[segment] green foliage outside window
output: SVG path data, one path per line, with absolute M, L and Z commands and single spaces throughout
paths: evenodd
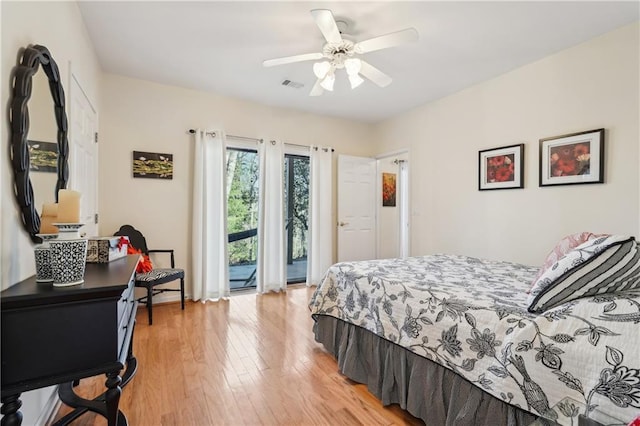
M 289 193 L 293 196 L 292 205 L 292 215 L 288 219 L 289 226 L 293 228 L 292 255 L 293 260 L 305 259 L 307 255 L 308 208 L 309 200 L 309 161 L 308 157 L 291 157 L 293 164 L 293 190 L 289 190 L 288 185 L 289 161 L 285 160 L 285 203 L 288 201 Z M 287 211 L 286 203 L 285 205 L 285 211 Z
M 258 228 L 258 156 L 256 152 L 227 149 L 227 227 L 228 234 Z M 254 237 L 228 243 L 229 261 L 231 265 L 255 262 L 257 251 L 257 238 Z
M 258 228 L 258 205 L 259 189 L 258 177 L 259 165 L 257 152 L 234 149 L 229 148 L 227 152 L 227 226 L 229 234 Z M 288 156 L 284 161 L 284 211 L 286 216 L 289 211 L 292 215 L 287 220 L 287 226 L 292 228 L 293 235 L 291 256 L 292 260 L 306 259 L 307 248 L 309 186 L 309 161 L 308 157 Z M 229 260 L 229 265 L 248 264 L 255 263 L 257 252 L 257 236 L 233 242 L 228 244 Z M 290 190 L 288 175 L 291 162 L 293 175 L 293 186 Z M 287 204 L 289 195 L 293 196 L 291 210 Z

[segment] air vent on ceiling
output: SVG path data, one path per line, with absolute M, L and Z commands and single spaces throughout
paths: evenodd
M 286 79 L 280 83 L 284 86 L 290 87 L 295 89 L 299 89 L 305 86 L 304 85 L 303 83 L 296 82 Z

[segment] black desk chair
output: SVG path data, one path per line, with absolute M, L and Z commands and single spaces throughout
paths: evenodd
M 128 236 L 132 248 L 140 250 L 143 254 L 156 253 L 169 253 L 171 260 L 171 268 L 154 268 L 150 272 L 142 273 L 136 273 L 135 280 L 135 287 L 141 287 L 147 289 L 147 295 L 138 299 L 138 302 L 144 302 L 148 310 L 149 325 L 152 325 L 152 296 L 169 291 L 180 291 L 181 295 L 181 307 L 184 311 L 184 270 L 175 268 L 174 253 L 174 249 L 154 250 L 149 250 L 146 243 L 146 240 L 142 233 L 130 225 L 124 225 L 113 235 L 118 236 Z M 155 286 L 168 283 L 180 279 L 180 289 L 165 288 L 159 289 L 154 288 Z

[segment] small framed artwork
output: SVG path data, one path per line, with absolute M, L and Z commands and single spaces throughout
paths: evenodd
M 396 173 L 382 173 L 382 207 L 396 207 Z
M 30 163 L 29 167 L 30 171 L 53 173 L 57 173 L 58 151 L 58 144 L 56 143 L 31 140 L 27 141 L 29 152 Z
M 139 151 L 133 151 L 133 161 L 132 166 L 134 178 L 173 179 L 173 154 L 143 152 Z
M 513 145 L 479 151 L 479 190 L 511 189 L 524 187 L 524 144 Z
M 574 184 L 604 183 L 604 129 L 598 129 L 542 139 L 540 139 L 540 169 L 539 186 L 567 185 Z

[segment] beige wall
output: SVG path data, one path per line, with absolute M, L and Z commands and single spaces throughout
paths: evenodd
M 0 200 L 2 215 L 0 230 L 2 244 L 0 252 L 1 287 L 5 288 L 34 274 L 35 270 L 32 243 L 24 231 L 14 198 L 12 186 L 13 178 L 8 157 L 8 133 L 5 107 L 9 98 L 11 86 L 10 76 L 12 69 L 17 62 L 19 50 L 31 44 L 42 44 L 48 48 L 57 62 L 64 86 L 68 95 L 70 63 L 81 82 L 90 100 L 97 103 L 99 99 L 99 79 L 100 69 L 76 3 L 72 2 L 19 2 L 1 1 L 0 5 L 1 13 L 1 55 L 2 60 L 0 85 L 3 110 L 3 118 L 0 122 L 2 141 L 0 152 Z M 25 425 L 40 424 L 46 419 L 40 417 L 48 414 L 47 409 L 42 409 L 53 402 L 51 388 L 25 393 L 22 398 L 24 404 L 22 409 Z M 31 123 L 34 135 L 38 136 L 40 130 L 34 116 Z M 33 99 L 41 95 L 34 90 Z M 53 108 L 49 111 L 53 118 Z M 49 190 L 54 193 L 54 186 Z
M 378 152 L 384 152 L 409 147 L 411 156 L 412 255 L 440 252 L 454 253 L 540 265 L 555 242 L 565 235 L 573 232 L 588 231 L 639 235 L 639 139 L 639 25 L 635 23 L 587 42 L 376 125 Z M 546 187 L 538 188 L 538 139 L 602 127 L 606 129 L 605 184 Z M 525 189 L 478 191 L 478 150 L 525 142 Z
M 267 139 L 279 139 L 285 142 L 307 145 L 314 144 L 333 146 L 336 151 L 334 156 L 345 154 L 365 156 L 373 154 L 370 125 L 261 105 L 232 98 L 113 75 L 105 75 L 103 81 L 103 101 L 100 107 L 101 114 L 99 156 L 101 165 L 99 182 L 100 234 L 110 235 L 123 224 L 128 223 L 143 231 L 151 248 L 175 248 L 177 265 L 190 270 L 192 200 L 193 136 L 186 133 L 187 129 L 196 127 L 212 129 L 222 129 L 229 134 Z M 174 180 L 136 179 L 132 178 L 131 161 L 133 150 L 174 154 Z M 187 285 L 189 294 L 191 274 L 187 272 Z

